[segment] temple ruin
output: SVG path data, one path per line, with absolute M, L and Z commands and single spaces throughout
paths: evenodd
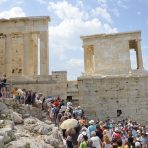
M 108 34 L 103 34 L 86 36 L 82 36 L 84 52 L 84 61 L 85 71 L 82 76 L 78 77 L 79 99 L 80 104 L 87 110 L 89 116 L 94 117 L 92 118 L 106 119 L 110 117 L 114 119 L 121 119 L 130 118 L 138 121 L 141 123 L 147 123 L 148 119 L 147 113 L 148 111 L 148 73 L 144 70 L 143 65 L 141 47 L 140 43 L 141 39 L 141 31 L 134 31 L 136 32 L 131 32 Z M 137 65 L 136 69 L 134 71 L 131 67 L 130 50 L 134 49 L 136 53 Z
M 9 81 L 10 87 L 26 88 L 32 90 L 39 92 L 43 92 L 45 94 L 49 94 L 55 96 L 59 95 L 66 98 L 66 94 L 67 71 L 60 71 L 56 72 L 56 71 L 49 74 L 49 46 L 48 29 L 50 18 L 49 16 L 40 16 L 38 17 L 22 17 L 6 19 L 0 19 L 0 72 L 1 76 L 4 72 L 7 76 Z M 58 95 L 56 90 L 59 90 Z
M 49 73 L 48 42 L 48 23 L 51 19 L 48 17 L 23 17 L 21 18 L 1 19 L 0 22 L 0 45 L 1 43 L 0 50 L 0 55 L 1 59 L 0 64 L 0 74 L 4 73 L 8 76 L 33 76 L 38 75 L 38 48 L 40 51 L 40 75 L 44 76 L 45 75 L 47 76 Z
M 133 72 L 131 68 L 130 53 L 130 49 L 134 49 L 136 53 L 137 63 L 137 72 L 141 72 L 143 69 L 143 65 L 141 49 L 141 34 L 140 30 L 135 32 L 130 32 L 111 34 L 104 34 L 85 36 L 80 37 L 83 41 L 84 55 L 84 59 L 85 75 L 114 75 L 123 74 L 127 75 L 131 72 Z

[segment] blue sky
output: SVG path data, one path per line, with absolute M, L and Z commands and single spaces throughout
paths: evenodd
M 145 69 L 148 69 L 148 0 L 0 0 L 0 18 L 5 18 L 27 16 L 51 16 L 51 21 L 49 24 L 49 40 L 50 62 L 50 71 L 67 70 L 68 72 L 68 79 L 72 80 L 77 78 L 77 76 L 80 76 L 83 71 L 83 55 L 82 42 L 80 39 L 80 35 L 84 35 L 104 33 L 124 32 L 138 30 L 142 30 L 142 40 L 141 44 L 142 48 L 143 60 Z

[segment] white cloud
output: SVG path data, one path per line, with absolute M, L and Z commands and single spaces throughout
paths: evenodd
M 116 2 L 118 6 L 124 8 L 124 9 L 128 9 L 129 7 L 127 4 L 128 0 L 117 0 Z
M 66 19 L 81 19 L 83 16 L 85 20 L 85 17 L 86 19 L 88 15 L 85 11 L 85 14 L 84 11 L 79 11 L 79 8 L 77 7 L 75 7 L 71 4 L 66 1 L 61 1 L 63 2 L 56 2 L 58 3 L 50 2 L 49 5 L 48 9 L 50 10 L 54 10 L 54 14 L 55 12 L 56 14 L 59 18 L 63 20 Z
M 103 25 L 104 27 L 105 33 L 116 33 L 117 32 L 117 28 L 112 28 L 109 24 L 105 24 Z
M 107 22 L 111 23 L 112 21 L 110 13 L 108 12 L 106 8 L 99 7 L 97 8 L 92 10 L 92 14 L 95 16 L 101 17 L 107 21 Z
M 67 63 L 70 68 L 75 67 L 82 67 L 83 65 L 83 60 L 81 59 L 69 59 L 71 60 L 67 61 Z
M 22 17 L 26 16 L 25 12 L 21 9 L 23 8 L 17 7 L 13 7 L 12 9 L 5 11 L 0 12 L 0 18 L 8 18 L 6 19 L 10 18 L 17 17 Z
M 82 61 L 84 60 L 82 56 L 82 58 L 78 58 L 77 59 L 78 55 L 82 55 L 83 50 L 82 49 L 82 42 L 80 38 L 81 35 L 86 35 L 102 33 L 110 33 L 117 32 L 117 29 L 104 22 L 100 20 L 98 16 L 96 15 L 92 17 L 92 14 L 87 12 L 88 11 L 81 6 L 71 4 L 66 1 L 62 1 L 64 2 L 54 2 L 56 3 L 50 2 L 49 5 L 48 10 L 53 13 L 54 11 L 55 15 L 54 14 L 53 18 L 56 17 L 60 18 L 60 23 L 50 26 L 49 33 L 51 46 L 50 48 L 53 52 L 54 56 L 59 57 L 56 60 L 60 66 L 60 67 L 64 67 L 67 71 L 67 68 L 71 74 L 76 68 L 79 73 L 82 72 L 83 68 L 82 67 L 83 63 Z M 106 14 L 105 18 L 110 21 L 111 21 L 111 17 L 109 13 L 105 10 Z M 71 54 L 70 56 L 68 55 Z
M 105 8 L 107 8 L 107 0 L 97 0 L 98 3 L 100 7 Z
M 0 0 L 0 4 L 1 4 L 7 1 L 8 0 Z

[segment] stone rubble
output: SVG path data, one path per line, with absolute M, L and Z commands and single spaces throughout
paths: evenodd
M 33 109 L 35 107 L 25 106 L 27 105 L 18 104 L 12 99 L 3 99 L 5 100 L 0 100 L 0 148 L 64 148 L 63 139 L 61 132 L 48 118 L 48 117 L 47 113 L 43 111 L 39 108 L 35 108 L 35 112 Z

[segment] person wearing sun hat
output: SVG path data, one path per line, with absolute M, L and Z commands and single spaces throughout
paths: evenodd
M 84 128 L 80 134 L 79 134 L 77 139 L 78 145 L 78 147 L 83 140 L 83 136 L 87 136 L 86 130 Z
M 88 127 L 90 138 L 91 136 L 91 132 L 96 131 L 96 125 L 93 123 L 95 123 L 94 120 L 90 120 L 89 123 L 89 127 Z

